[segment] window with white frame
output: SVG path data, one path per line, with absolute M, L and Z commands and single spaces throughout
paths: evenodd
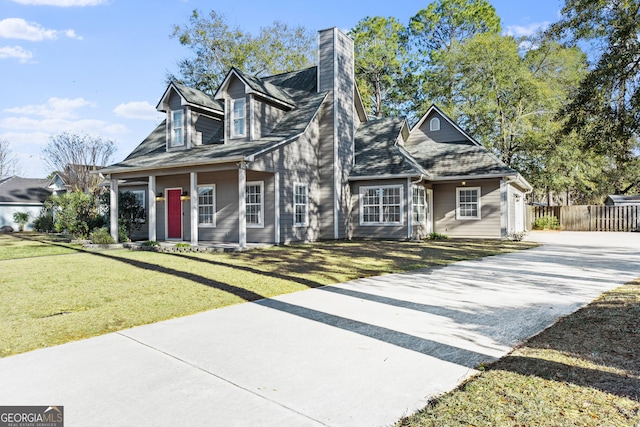
M 393 225 L 402 224 L 403 214 L 402 200 L 403 196 L 403 190 L 402 186 L 380 186 L 376 187 L 360 187 L 360 223 L 363 225 Z
M 413 197 L 413 223 L 419 224 L 420 223 L 424 223 L 426 219 L 426 192 L 424 186 L 415 185 L 412 187 Z
M 480 204 L 481 196 L 481 187 L 458 187 L 456 190 L 456 219 L 481 219 L 481 208 Z
M 245 198 L 246 202 L 246 220 L 247 226 L 260 227 L 264 225 L 263 221 L 264 213 L 264 199 L 263 195 L 264 191 L 264 184 L 263 180 L 258 182 L 248 182 L 246 185 L 246 194 Z
M 304 226 L 308 225 L 308 186 L 301 184 L 296 184 L 294 187 L 294 226 Z
M 440 129 L 440 119 L 436 117 L 437 118 L 432 118 L 430 121 L 430 131 L 439 131 Z
M 170 143 L 171 147 L 184 146 L 184 114 L 182 110 L 176 110 L 171 112 L 171 130 L 172 128 Z
M 233 99 L 231 102 L 231 109 L 232 113 L 231 124 L 231 137 L 241 137 L 245 136 L 245 114 L 246 116 L 245 100 L 243 97 L 238 99 Z
M 216 201 L 215 185 L 200 185 L 198 188 L 198 222 L 199 226 L 211 227 L 215 227 L 216 223 L 215 212 L 215 199 Z

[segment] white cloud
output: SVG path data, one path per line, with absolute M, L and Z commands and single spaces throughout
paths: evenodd
M 25 63 L 30 61 L 33 57 L 33 53 L 19 46 L 4 46 L 0 48 L 0 59 L 14 58 L 19 59 L 20 62 Z
M 528 25 L 524 26 L 514 25 L 507 26 L 504 32 L 507 36 L 522 37 L 528 37 L 533 35 L 539 31 L 543 31 L 547 29 L 550 23 L 545 21 L 540 23 L 532 23 Z
M 51 119 L 72 119 L 78 117 L 74 110 L 87 106 L 95 106 L 94 104 L 82 98 L 73 98 L 75 99 L 53 97 L 48 99 L 45 104 L 33 105 L 29 105 L 4 109 L 3 111 L 16 114 L 35 116 L 39 116 Z
M 87 6 L 94 6 L 108 3 L 108 0 L 11 0 L 18 4 L 28 5 L 41 5 L 62 7 Z
M 156 109 L 155 107 L 146 101 L 131 101 L 133 102 L 123 103 L 117 106 L 113 111 L 119 116 L 131 119 L 150 120 L 159 120 L 162 116 Z
M 78 39 L 83 39 L 76 35 L 74 30 L 70 29 L 61 31 L 49 29 L 47 29 L 35 22 L 28 22 L 20 18 L 7 18 L 0 21 L 0 37 L 11 39 L 18 39 L 32 41 L 53 40 L 57 39 L 60 34 L 66 35 L 68 37 Z
M 58 118 L 52 119 L 43 119 L 41 120 L 24 117 L 8 117 L 0 120 L 0 127 L 10 130 L 15 131 L 45 132 L 51 135 L 66 132 L 80 132 L 92 134 L 107 134 L 111 135 L 128 133 L 127 127 L 123 125 L 110 123 L 100 120 L 93 119 L 67 120 Z

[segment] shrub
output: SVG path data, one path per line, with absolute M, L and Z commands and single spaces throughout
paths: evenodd
M 434 232 L 430 232 L 426 237 L 427 240 L 444 240 L 448 239 L 448 236 L 447 235 Z
M 93 244 L 113 244 L 116 242 L 110 234 L 107 228 L 103 227 L 98 229 L 97 229 L 92 232 L 89 237 Z
M 159 242 L 155 241 L 146 241 L 142 243 L 142 246 L 147 247 L 158 247 L 160 246 Z
M 46 203 L 44 208 L 41 211 L 38 217 L 35 218 L 34 223 L 34 229 L 39 232 L 51 232 L 55 231 L 54 221 L 51 204 Z
M 556 230 L 560 228 L 559 219 L 554 216 L 546 215 L 536 219 L 534 223 L 534 229 L 541 230 Z
M 188 248 L 192 246 L 188 243 L 182 242 L 175 244 L 175 247 L 180 248 Z
M 93 229 L 102 227 L 104 224 L 104 219 L 98 213 L 92 196 L 81 192 L 72 192 L 52 197 L 51 200 L 53 205 L 56 210 L 55 221 L 55 227 L 58 232 L 66 231 L 77 238 L 85 238 Z

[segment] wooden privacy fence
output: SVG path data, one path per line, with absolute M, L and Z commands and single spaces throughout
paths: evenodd
M 570 231 L 640 231 L 640 205 L 627 206 L 577 205 L 575 206 L 530 206 L 527 217 L 528 229 L 532 230 L 536 219 L 545 216 L 551 216 L 556 217 L 559 221 L 561 230 Z

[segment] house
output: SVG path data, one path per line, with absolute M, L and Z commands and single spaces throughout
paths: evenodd
M 195 245 L 201 242 L 233 242 L 244 248 L 248 242 L 279 243 L 325 239 L 365 238 L 411 239 L 433 231 L 453 236 L 500 238 L 524 228 L 524 195 L 532 188 L 516 171 L 506 166 L 433 105 L 413 128 L 402 118 L 368 120 L 355 80 L 353 41 L 336 27 L 319 32 L 318 66 L 306 69 L 262 78 L 250 76 L 232 67 L 213 96 L 172 81 L 156 106 L 167 117 L 125 160 L 99 170 L 111 182 L 111 230 L 116 230 L 117 193 L 124 189 L 140 192 L 146 207 L 145 233 L 148 240 L 186 240 Z
M 16 176 L 0 179 L 0 228 L 9 226 L 17 231 L 19 225 L 14 222 L 13 217 L 14 213 L 21 212 L 29 212 L 30 222 L 25 226 L 25 230 L 33 230 L 33 220 L 39 216 L 44 205 L 44 202 L 51 194 L 49 187 L 51 180 L 45 179 L 22 178 Z
M 640 205 L 640 195 L 608 195 L 605 201 L 605 206 L 633 206 Z

